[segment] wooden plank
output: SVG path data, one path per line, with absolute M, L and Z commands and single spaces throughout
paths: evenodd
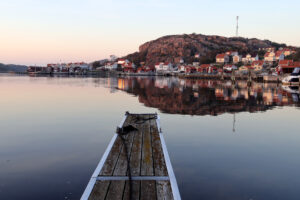
M 124 137 L 126 146 L 123 145 L 115 168 L 113 172 L 113 175 L 116 176 L 126 176 L 127 172 L 127 168 L 128 156 L 130 157 L 133 141 L 135 135 L 134 132 L 131 132 L 126 135 L 122 136 Z M 107 195 L 107 198 L 105 199 L 122 199 L 123 195 L 123 192 L 125 188 L 125 181 L 111 181 Z M 129 121 L 128 119 L 128 123 L 131 123 L 133 118 L 131 117 Z M 125 147 L 126 149 L 127 147 L 127 153 L 126 151 Z
M 144 176 L 152 176 L 154 175 L 153 168 L 153 163 L 152 150 L 151 139 L 150 124 L 149 119 L 142 124 L 143 139 L 142 152 L 141 175 Z M 151 117 L 148 115 L 144 117 L 147 118 Z
M 140 199 L 143 200 L 155 200 L 156 198 L 156 186 L 155 181 L 141 181 L 141 192 Z
M 132 147 L 135 134 L 133 133 L 135 132 L 130 132 L 125 140 L 125 143 L 127 148 L 127 152 L 126 154 L 125 147 L 126 146 L 123 146 L 114 171 L 113 174 L 115 176 L 125 176 L 127 173 L 127 166 L 128 158 L 127 156 L 131 157 L 130 156 Z M 128 155 L 127 154 L 128 152 Z
M 111 181 L 111 183 L 109 187 L 107 195 L 105 199 L 108 200 L 122 200 L 123 194 L 125 183 L 125 181 Z
M 170 181 L 156 181 L 157 200 L 173 200 L 173 196 L 171 186 Z
M 132 199 L 137 200 L 139 200 L 140 194 L 140 189 L 141 181 L 132 181 Z M 130 200 L 129 187 L 129 181 L 126 181 L 125 186 L 124 194 L 123 196 L 123 200 Z
M 168 176 L 167 168 L 166 166 L 162 148 L 160 138 L 158 131 L 158 126 L 157 128 L 156 120 L 151 120 L 150 125 L 151 125 L 152 141 L 153 158 L 154 164 L 154 172 L 155 176 Z
M 104 200 L 107 193 L 108 188 L 110 181 L 97 181 L 94 186 L 92 191 L 88 199 L 91 200 Z
M 112 175 L 119 157 L 121 151 L 123 147 L 123 145 L 122 141 L 120 137 L 117 137 L 117 138 L 112 148 L 110 153 L 109 154 L 105 163 L 100 173 L 100 175 L 104 175 L 108 176 Z M 126 126 L 131 120 L 132 118 L 129 114 L 126 119 L 123 126 Z M 126 138 L 127 138 L 127 135 L 123 137 Z
M 100 173 L 100 175 L 112 175 L 114 169 L 116 164 L 121 150 L 123 146 L 122 141 L 118 136 L 116 140 L 117 141 L 115 141 L 102 169 Z M 105 198 L 105 197 L 108 192 L 107 190 L 109 189 L 110 185 L 110 181 L 97 181 L 91 193 L 90 198 L 93 197 L 91 198 L 97 197 L 97 199 L 101 200 Z M 129 116 L 128 115 L 123 125 L 124 126 L 125 126 L 130 122 L 132 118 Z
M 131 172 L 132 176 L 138 176 L 140 175 L 141 163 L 141 159 L 142 145 L 142 141 L 143 133 L 140 131 L 136 131 L 133 143 L 132 150 L 131 154 L 130 161 Z M 137 128 L 140 129 L 141 127 L 141 125 L 137 125 Z

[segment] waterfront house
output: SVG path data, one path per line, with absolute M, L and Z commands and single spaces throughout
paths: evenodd
M 242 61 L 242 57 L 239 55 L 234 55 L 233 58 L 233 62 L 234 64 L 238 63 Z
M 212 65 L 213 64 L 203 64 L 198 67 L 197 68 L 197 72 L 204 73 L 208 73 L 209 69 Z
M 278 65 L 281 67 L 286 66 L 288 66 L 292 64 L 293 62 L 293 60 L 280 60 Z
M 283 51 L 276 51 L 275 56 L 275 58 L 278 62 L 278 60 L 281 61 L 279 60 L 284 60 L 284 58 L 285 56 Z
M 159 62 L 161 63 L 156 63 L 155 66 L 155 70 L 158 72 L 170 72 L 174 70 L 172 63 L 168 62 Z
M 225 54 L 217 54 L 216 58 L 216 62 L 219 63 L 228 63 L 229 61 L 229 56 L 228 55 L 224 53 Z
M 254 70 L 254 71 L 258 72 L 263 70 L 265 63 L 263 60 L 260 60 L 252 62 L 252 65 L 251 65 Z
M 257 54 L 250 55 L 252 54 L 249 53 L 243 57 L 242 60 L 243 63 L 253 63 L 251 62 L 259 60 L 259 58 Z
M 124 62 L 121 66 L 123 71 L 126 72 L 134 72 L 136 67 L 134 63 L 130 62 Z
M 276 61 L 276 59 L 275 52 L 267 52 L 266 54 L 265 52 L 264 59 L 266 62 L 272 62 Z
M 227 64 L 223 66 L 223 71 L 226 73 L 231 73 L 232 71 L 237 70 L 237 66 L 236 66 L 232 64 Z
M 104 65 L 104 69 L 109 70 L 116 70 L 118 65 L 116 64 L 118 63 L 108 62 Z
M 186 73 L 195 73 L 196 71 L 196 67 L 192 66 L 186 66 Z
M 288 73 L 292 73 L 294 69 L 295 68 L 300 67 L 300 62 L 289 62 L 288 65 L 283 65 L 279 66 L 276 68 L 277 72 Z
M 284 56 L 288 56 L 294 53 L 293 52 L 291 49 L 287 48 L 283 48 L 282 51 L 284 55 Z
M 244 65 L 240 67 L 239 66 L 239 71 L 242 72 L 248 72 L 248 71 L 253 69 L 254 68 L 250 65 Z
M 129 62 L 129 60 L 125 59 L 118 59 L 117 65 L 118 64 L 119 65 L 128 64 Z
M 186 71 L 187 67 L 186 65 L 181 65 L 178 67 L 178 71 L 181 73 L 186 73 L 187 69 Z

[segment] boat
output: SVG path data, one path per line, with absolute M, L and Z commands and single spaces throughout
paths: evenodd
M 300 71 L 300 67 L 298 67 L 294 69 L 290 76 L 286 77 L 282 80 L 282 83 L 285 85 L 299 85 Z
M 105 200 L 116 199 L 129 199 L 127 200 L 150 199 L 181 200 L 181 198 L 173 169 L 171 163 L 164 138 L 160 127 L 159 116 L 155 113 L 134 114 L 127 112 L 121 124 L 117 127 L 116 132 L 103 155 L 90 180 L 80 200 L 101 199 Z

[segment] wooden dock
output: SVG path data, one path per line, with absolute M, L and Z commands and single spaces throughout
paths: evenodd
M 129 127 L 135 127 L 126 134 L 114 134 L 112 139 L 91 178 L 81 198 L 83 200 L 118 200 L 158 199 L 163 199 L 167 200 L 172 199 L 177 200 L 181 199 L 177 184 L 164 139 L 160 129 L 159 118 L 158 114 L 132 114 L 126 113 L 124 118 L 119 127 L 123 128 L 118 130 L 124 130 Z

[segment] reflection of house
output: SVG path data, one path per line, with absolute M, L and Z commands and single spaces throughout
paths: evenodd
M 277 105 L 295 105 L 299 107 L 300 103 L 295 101 L 291 94 L 283 91 L 281 87 L 276 84 L 270 84 L 266 85 L 261 83 L 248 86 L 246 81 L 237 81 L 237 86 L 223 82 L 212 80 L 209 81 L 205 80 L 181 79 L 167 78 L 162 78 L 158 77 L 149 81 L 149 79 L 133 78 L 131 77 L 126 80 L 132 80 L 132 84 L 128 88 L 127 92 L 138 96 L 138 100 L 146 106 L 157 108 L 162 112 L 176 114 L 205 115 L 218 115 L 223 113 L 242 112 L 246 111 L 250 112 L 261 111 L 265 111 L 272 108 Z M 120 82 L 120 87 L 126 88 L 125 83 Z M 297 97 L 299 100 L 299 95 Z
M 229 61 L 229 56 L 226 54 L 217 54 L 216 58 L 216 62 L 219 63 L 228 63 Z

